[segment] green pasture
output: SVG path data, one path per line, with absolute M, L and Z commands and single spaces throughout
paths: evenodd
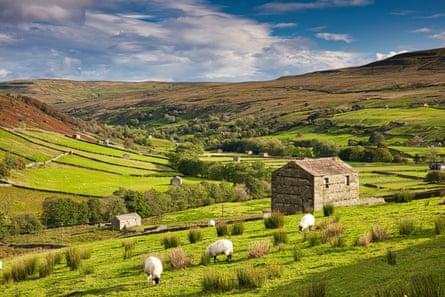
M 55 150 L 48 148 L 40 146 L 41 145 L 31 143 L 5 130 L 0 129 L 0 148 L 7 151 L 12 152 L 19 155 L 29 159 L 41 162 L 48 160 L 60 154 L 60 151 Z
M 125 151 L 110 147 L 78 140 L 59 134 L 42 131 L 30 130 L 22 130 L 21 133 L 35 137 L 48 142 L 72 149 L 76 149 L 93 153 L 119 157 L 126 155 L 131 159 L 142 161 L 153 162 L 164 164 L 168 164 L 168 160 L 164 158 L 144 155 L 127 151 Z
M 416 155 L 427 157 L 432 155 L 433 154 L 438 154 L 444 156 L 445 154 L 445 147 L 415 147 L 411 146 L 407 147 L 403 146 L 390 146 L 391 149 L 407 154 L 413 157 Z
M 44 190 L 61 191 L 67 193 L 80 194 L 96 196 L 109 196 L 120 187 L 133 190 L 142 191 L 146 191 L 153 188 L 160 191 L 166 191 L 170 183 L 170 176 L 160 177 L 136 177 L 125 175 L 118 175 L 75 167 L 61 164 L 52 163 L 41 167 L 31 168 L 13 172 L 9 180 L 13 184 Z M 191 182 L 199 182 L 196 180 L 184 178 L 184 183 Z
M 165 170 L 165 172 L 159 173 L 161 172 L 154 171 L 147 169 L 142 169 L 123 166 L 118 164 L 114 165 L 115 164 L 104 163 L 103 161 L 95 160 L 90 159 L 75 155 L 67 155 L 58 159 L 57 161 L 65 164 L 84 167 L 92 169 L 102 170 L 107 171 L 113 173 L 125 175 L 157 175 L 161 174 L 165 176 L 171 175 L 175 175 L 176 173 L 170 170 L 170 171 Z
M 434 235 L 434 219 L 439 216 L 445 217 L 445 206 L 439 203 L 440 197 L 400 204 L 392 203 L 335 208 L 335 215 L 344 229 L 344 247 L 331 247 L 328 242 L 312 246 L 304 238 L 304 234 L 297 231 L 301 214 L 286 216 L 283 230 L 287 235 L 289 240 L 279 248 L 273 245 L 269 254 L 257 259 L 247 259 L 248 250 L 254 242 L 272 241 L 272 234 L 275 230 L 266 229 L 262 220 L 243 223 L 246 229 L 242 235 L 228 236 L 234 243 L 234 255 L 232 261 L 227 263 L 224 256 L 219 256 L 219 261 L 205 266 L 199 264 L 206 246 L 217 239 L 215 228 L 202 228 L 203 240 L 193 244 L 188 243 L 186 231 L 171 232 L 167 234 L 180 238 L 181 247 L 191 261 L 191 266 L 184 269 L 174 270 L 168 265 L 171 249 L 164 249 L 161 242 L 166 233 L 134 237 L 95 241 L 75 245 L 79 249 L 90 252 L 91 258 L 82 260 L 80 271 L 70 271 L 63 262 L 56 265 L 52 274 L 44 278 L 31 277 L 30 279 L 13 284 L 0 283 L 1 296 L 69 296 L 219 296 L 298 296 L 301 289 L 313 283 L 325 282 L 326 296 L 333 297 L 356 296 L 373 296 L 377 291 L 386 288 L 398 288 L 407 284 L 413 275 L 424 274 L 431 274 L 436 277 L 443 276 L 445 269 L 444 252 L 445 235 Z M 255 289 L 234 290 L 229 292 L 212 294 L 202 291 L 201 282 L 205 273 L 216 272 L 233 274 L 237 269 L 244 269 L 251 266 L 261 267 L 268 264 L 280 265 L 282 272 L 281 277 L 269 280 L 263 287 Z M 156 286 L 147 281 L 142 269 L 142 262 L 145 257 L 152 254 L 158 255 L 163 259 L 164 267 L 160 285 Z M 374 224 L 386 230 L 389 238 L 380 242 L 374 242 L 368 247 L 354 245 L 355 241 L 368 232 Z M 404 218 L 412 218 L 417 230 L 412 235 L 399 235 L 398 224 Z M 121 244 L 126 241 L 135 241 L 134 249 L 131 258 L 123 259 L 124 248 Z M 0 276 L 14 263 L 28 256 L 3 259 L 3 269 Z M 396 265 L 389 265 L 386 260 L 388 248 L 397 255 Z M 191 214 L 181 213 L 181 220 L 193 219 L 196 215 L 196 210 L 191 210 Z M 318 224 L 329 221 L 318 211 L 315 215 Z M 294 260 L 293 251 L 296 247 L 302 254 L 299 261 Z M 41 252 L 31 255 L 42 258 L 49 252 Z M 208 207 L 200 208 L 203 214 L 211 211 Z

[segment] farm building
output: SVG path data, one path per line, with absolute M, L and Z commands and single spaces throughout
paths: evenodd
M 129 213 L 127 214 L 119 215 L 111 219 L 111 229 L 114 230 L 121 230 L 132 227 L 141 225 L 141 217 L 136 213 Z
M 172 185 L 181 185 L 182 183 L 182 177 L 178 176 L 175 176 L 171 178 L 170 183 Z
M 355 200 L 359 198 L 359 181 L 358 172 L 338 158 L 323 158 L 294 160 L 283 166 L 272 173 L 272 211 L 279 211 L 285 214 L 294 214 L 298 212 L 304 212 L 312 209 L 316 211 L 322 209 L 324 204 L 340 205 L 349 200 Z
M 445 170 L 445 162 L 431 162 L 429 165 L 429 169 L 432 170 L 439 170 L 441 171 Z

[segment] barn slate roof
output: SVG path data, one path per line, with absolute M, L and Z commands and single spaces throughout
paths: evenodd
M 116 216 L 115 218 L 121 220 L 126 220 L 136 218 L 140 218 L 139 214 L 135 213 L 126 213 L 128 214 L 124 214 Z
M 342 174 L 353 174 L 357 173 L 357 171 L 337 157 L 330 157 L 328 158 L 308 158 L 297 160 L 291 161 L 313 176 L 341 175 Z

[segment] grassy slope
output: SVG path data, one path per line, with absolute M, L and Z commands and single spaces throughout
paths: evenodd
M 375 291 L 386 287 L 406 284 L 413 275 L 421 273 L 443 274 L 445 270 L 445 262 L 441 260 L 445 255 L 442 247 L 445 243 L 445 235 L 434 235 L 433 219 L 437 216 L 445 216 L 445 205 L 438 205 L 439 198 L 407 203 L 349 207 L 335 209 L 335 215 L 340 217 L 340 222 L 346 229 L 345 233 L 346 247 L 340 248 L 332 248 L 327 244 L 311 247 L 303 239 L 303 234 L 296 232 L 300 216 L 287 216 L 284 228 L 290 239 L 284 246 L 284 251 L 278 251 L 277 247 L 273 247 L 269 255 L 258 259 L 247 259 L 247 250 L 254 241 L 272 240 L 272 230 L 265 229 L 262 221 L 257 221 L 245 223 L 245 233 L 240 236 L 231 236 L 235 249 L 234 260 L 228 264 L 223 261 L 207 266 L 197 265 L 206 246 L 217 238 L 214 228 L 203 228 L 204 241 L 190 245 L 187 240 L 187 231 L 174 232 L 180 237 L 182 249 L 192 258 L 192 267 L 177 271 L 171 270 L 166 262 L 160 286 L 155 287 L 147 283 L 141 267 L 142 258 L 149 254 L 158 254 L 167 262 L 169 250 L 164 250 L 160 242 L 165 234 L 136 237 L 136 246 L 131 259 L 123 260 L 122 239 L 112 239 L 78 245 L 83 249 L 91 251 L 91 258 L 83 261 L 84 268 L 89 270 L 93 273 L 71 272 L 61 264 L 57 265 L 53 275 L 43 279 L 33 279 L 21 282 L 9 287 L 2 284 L 3 296 L 27 295 L 31 292 L 37 296 L 64 296 L 71 294 L 78 296 L 102 296 L 106 295 L 133 296 L 208 296 L 200 293 L 202 276 L 209 271 L 230 271 L 251 265 L 260 265 L 274 263 L 282 266 L 283 272 L 281 278 L 269 281 L 266 286 L 260 289 L 229 292 L 230 296 L 294 296 L 304 286 L 310 283 L 324 281 L 327 289 L 327 296 L 371 296 Z M 369 248 L 353 246 L 354 241 L 368 231 L 374 223 L 386 228 L 390 238 L 385 241 L 371 244 Z M 408 236 L 398 236 L 397 222 L 404 217 L 411 217 L 419 228 L 415 234 Z M 386 253 L 389 248 L 397 254 L 397 265 L 393 266 L 387 264 L 385 258 Z M 291 251 L 296 244 L 303 252 L 302 261 L 294 262 Z M 182 213 L 182 220 L 192 219 L 195 214 Z M 16 259 L 4 259 L 5 269 Z M 326 220 L 317 212 L 316 217 L 318 222 Z M 201 208 L 202 213 L 206 213 L 207 208 Z

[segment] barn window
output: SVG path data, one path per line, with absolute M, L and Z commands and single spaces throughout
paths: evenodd
M 345 183 L 346 185 L 350 185 L 350 176 L 345 176 Z
M 325 188 L 329 188 L 329 178 L 324 178 L 324 184 Z

